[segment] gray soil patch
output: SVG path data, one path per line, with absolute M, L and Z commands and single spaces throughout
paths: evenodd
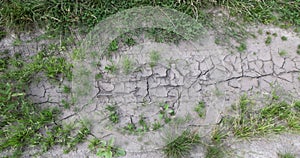
M 249 94 L 261 98 L 266 94 L 270 94 L 274 85 L 283 89 L 283 96 L 291 100 L 300 96 L 300 56 L 296 53 L 300 40 L 299 36 L 292 32 L 276 28 L 262 26 L 263 32 L 277 33 L 278 37 L 273 37 L 270 45 L 264 44 L 268 35 L 263 34 L 246 41 L 247 49 L 243 52 L 239 52 L 235 49 L 214 44 L 214 34 L 202 41 L 197 49 L 188 42 L 181 42 L 177 45 L 171 44 L 156 43 L 146 39 L 134 46 L 121 49 L 109 60 L 105 58 L 101 59 L 101 64 L 98 69 L 102 76 L 95 84 L 93 91 L 97 91 L 95 102 L 90 105 L 73 107 L 69 110 L 64 110 L 62 120 L 66 122 L 87 119 L 92 122 L 92 134 L 97 137 L 106 139 L 115 138 L 115 144 L 126 150 L 126 157 L 130 158 L 145 157 L 163 157 L 161 150 L 164 144 L 165 132 L 178 133 L 188 128 L 198 130 L 203 139 L 209 139 L 210 135 L 214 128 L 227 113 L 227 109 L 238 100 L 242 94 Z M 232 157 L 263 158 L 276 157 L 279 152 L 291 152 L 300 155 L 300 135 L 284 134 L 282 135 L 270 136 L 248 140 L 231 140 L 226 143 L 229 148 Z M 36 83 L 32 83 L 29 93 L 30 98 L 37 104 L 45 104 L 61 106 L 61 99 L 70 100 L 69 96 L 61 92 L 62 84 L 51 84 L 45 78 Z M 79 145 L 77 149 L 67 154 L 63 154 L 63 149 L 57 147 L 38 157 L 97 157 L 87 149 L 87 142 Z M 13 40 L 8 39 L 1 40 L 1 48 L 9 49 L 13 52 L 22 51 L 35 52 L 39 51 L 40 42 L 28 45 L 12 46 Z M 120 121 L 114 125 L 109 119 L 109 113 L 106 109 L 107 105 L 117 106 Z M 200 118 L 194 110 L 199 101 L 204 101 L 206 106 L 206 114 L 204 118 Z M 192 151 L 191 157 L 204 157 L 205 149 L 200 147 Z M 142 132 L 137 130 L 144 128 L 138 123 L 142 117 L 149 128 Z M 137 132 L 132 133 L 124 129 L 129 124 L 134 125 Z M 151 57 L 152 52 L 157 52 L 159 59 L 153 64 Z M 118 68 L 112 73 L 108 71 L 106 67 L 113 64 Z M 127 59 L 131 60 L 131 67 L 127 69 L 123 62 Z M 162 127 L 155 131 L 152 125 L 158 121 Z M 283 42 L 280 36 L 285 36 L 289 39 Z M 288 52 L 283 55 L 278 52 L 283 51 Z M 167 123 L 166 119 L 172 119 L 171 123 Z M 164 110 L 173 112 L 164 114 Z M 30 152 L 25 157 L 30 157 Z M 35 45 L 33 50 L 29 49 Z M 163 108 L 167 105 L 167 110 Z M 62 80 L 64 84 L 68 83 Z

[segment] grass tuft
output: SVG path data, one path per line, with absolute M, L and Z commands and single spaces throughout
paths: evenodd
M 182 133 L 182 134 L 178 136 L 172 136 L 169 138 L 167 138 L 167 144 L 164 146 L 163 151 L 166 156 L 166 157 L 173 158 L 180 158 L 187 157 L 194 146 L 200 143 L 200 137 L 196 132 L 192 132 L 188 130 L 187 130 L 183 132 Z

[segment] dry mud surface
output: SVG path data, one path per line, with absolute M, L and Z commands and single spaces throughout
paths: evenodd
M 297 48 L 300 43 L 300 39 L 298 35 L 292 32 L 272 27 L 262 26 L 263 34 L 254 39 L 246 40 L 247 50 L 240 52 L 233 48 L 216 45 L 214 41 L 214 34 L 210 34 L 205 40 L 201 41 L 201 47 L 195 48 L 190 42 L 181 42 L 177 45 L 173 44 L 156 43 L 149 40 L 145 40 L 132 47 L 123 47 L 111 60 L 101 59 L 100 71 L 104 76 L 95 83 L 94 91 L 97 91 L 95 102 L 88 106 L 73 107 L 69 110 L 65 109 L 62 118 L 64 122 L 69 122 L 87 118 L 92 124 L 92 132 L 94 136 L 107 138 L 114 137 L 116 144 L 126 150 L 126 157 L 130 158 L 151 157 L 156 158 L 163 157 L 161 150 L 164 144 L 165 131 L 179 133 L 187 128 L 198 130 L 201 136 L 208 139 L 215 126 L 226 113 L 226 109 L 238 101 L 239 97 L 244 94 L 254 95 L 260 98 L 265 94 L 271 93 L 272 84 L 282 88 L 288 99 L 299 98 L 300 94 L 300 55 L 297 55 Z M 231 157 L 262 158 L 268 158 L 277 157 L 277 153 L 284 152 L 293 152 L 300 158 L 300 135 L 284 134 L 282 135 L 274 135 L 247 140 L 231 140 L 227 142 Z M 46 79 L 32 83 L 28 96 L 36 103 L 42 105 L 61 106 L 61 99 L 69 100 L 69 96 L 62 93 L 60 84 L 53 85 Z M 13 38 L 10 37 L 1 41 L 1 49 L 8 49 L 12 51 L 30 55 L 41 49 L 43 42 L 36 42 L 26 43 L 19 46 L 12 46 Z M 63 155 L 63 148 L 57 147 L 38 157 L 97 157 L 87 149 L 87 142 L 78 146 L 77 150 Z M 141 117 L 149 124 L 160 121 L 163 127 L 155 131 L 151 128 L 142 134 L 130 134 L 123 129 L 129 123 L 139 126 L 138 123 Z M 168 117 L 172 119 L 191 117 L 178 125 L 169 125 L 164 123 L 159 116 L 163 104 L 169 104 L 168 110 L 174 110 L 174 115 Z M 108 112 L 104 109 L 108 105 L 117 105 L 120 118 L 120 122 L 116 124 L 111 123 L 108 118 Z M 199 101 L 204 101 L 206 105 L 206 113 L 205 118 L 199 118 L 194 109 Z M 127 75 L 121 67 L 125 57 L 133 60 L 133 68 Z M 152 51 L 158 51 L 160 58 L 152 68 L 149 64 Z M 205 153 L 204 148 L 200 147 L 193 150 L 190 157 L 204 157 Z M 114 62 L 119 69 L 113 74 L 106 72 L 104 67 Z M 278 34 L 277 38 L 273 37 L 270 45 L 265 44 L 267 31 Z M 287 53 L 281 57 L 278 53 L 284 49 Z M 289 39 L 283 42 L 280 36 L 285 36 Z M 23 157 L 30 157 L 30 151 Z M 71 84 L 65 81 L 61 82 L 65 84 Z

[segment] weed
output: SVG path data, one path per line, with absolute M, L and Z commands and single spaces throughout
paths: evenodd
M 218 145 L 211 145 L 213 146 L 208 146 L 205 156 L 205 158 L 221 158 L 225 157 L 225 154 L 222 148 L 223 147 L 221 147 Z
M 298 45 L 297 50 L 296 54 L 297 53 L 299 56 L 300 54 L 300 45 Z
M 270 36 L 269 35 L 265 41 L 265 44 L 268 45 L 270 45 L 272 41 L 272 37 Z
M 203 118 L 204 117 L 206 112 L 205 109 L 205 103 L 202 101 L 200 101 L 197 106 L 196 106 L 194 110 L 195 110 L 200 118 Z
M 136 130 L 139 132 L 145 132 L 149 131 L 149 127 L 145 119 L 145 117 L 141 116 L 140 117 L 140 118 L 138 122 L 138 123 L 141 127 Z
M 103 78 L 103 74 L 102 73 L 98 73 L 95 75 L 95 79 L 98 80 Z
M 127 57 L 125 57 L 123 61 L 123 70 L 125 74 L 129 74 L 133 69 L 133 65 L 134 65 L 132 61 Z
M 124 43 L 128 46 L 133 46 L 137 43 L 136 42 L 134 39 L 130 37 L 126 37 L 124 40 Z
M 263 30 L 261 29 L 259 29 L 258 32 L 258 34 L 262 35 L 263 34 Z
M 118 45 L 118 41 L 117 40 L 113 40 L 109 45 L 108 50 L 109 52 L 113 52 L 118 50 L 119 46 Z
M 155 51 L 151 51 L 153 52 L 150 52 L 150 64 L 149 62 L 150 67 L 152 67 L 156 66 L 161 57 L 159 53 L 160 52 Z
M 282 36 L 281 39 L 283 41 L 287 41 L 289 39 L 285 36 Z
M 64 108 L 69 109 L 70 107 L 70 103 L 65 100 L 62 100 L 61 102 Z
M 278 154 L 279 158 L 296 158 L 296 156 L 294 154 L 290 153 L 280 153 Z
M 113 74 L 115 74 L 116 73 L 118 69 L 116 65 L 112 63 L 110 64 L 106 66 L 105 66 L 104 70 L 105 70 L 110 73 Z
M 276 33 L 271 34 L 275 37 L 277 37 L 279 35 Z
M 136 130 L 137 129 L 134 123 L 127 123 L 127 124 L 124 128 L 125 130 L 131 132 L 129 133 L 134 133 Z
M 162 126 L 160 122 L 157 121 L 152 124 L 152 128 L 154 131 L 160 129 Z
M 164 120 L 165 123 L 169 123 L 171 121 L 171 117 L 175 115 L 175 113 L 174 108 L 173 110 L 170 106 L 169 108 L 169 104 L 161 104 L 160 107 L 159 118 Z
M 18 38 L 13 41 L 13 46 L 20 46 L 22 43 L 22 41 Z
M 288 54 L 287 51 L 283 50 L 281 50 L 278 54 L 281 56 L 286 56 Z
M 246 50 L 247 48 L 246 44 L 244 43 L 240 43 L 240 46 L 237 47 L 237 50 L 240 52 L 242 52 Z
M 276 94 L 272 94 L 271 98 L 271 102 L 264 107 L 260 109 L 256 110 L 253 109 L 254 102 L 246 96 L 242 96 L 239 102 L 238 106 L 239 116 L 229 119 L 228 123 L 231 123 L 230 128 L 235 136 L 240 137 L 249 137 L 268 134 L 273 132 L 277 133 L 281 133 L 287 131 L 300 131 L 300 125 L 299 111 L 296 110 L 296 105 L 298 105 L 297 101 L 291 104 L 285 102 L 280 100 Z
M 227 130 L 221 130 L 220 127 L 215 128 L 217 129 L 212 133 L 211 139 L 214 144 L 219 144 L 217 145 L 221 144 L 222 141 L 225 140 L 228 135 L 229 134 L 225 131 Z
M 97 154 L 96 155 L 102 158 L 107 158 L 118 157 L 125 156 L 126 154 L 125 150 L 118 147 L 114 146 L 114 140 L 112 137 L 110 140 L 106 141 L 102 141 L 96 138 L 91 140 L 89 146 L 88 144 L 88 148 L 93 152 Z
M 180 135 L 174 136 L 168 136 L 166 141 L 166 145 L 163 147 L 163 151 L 166 156 L 167 157 L 174 158 L 178 158 L 187 157 L 194 146 L 200 143 L 200 137 L 196 132 L 192 132 L 188 130 L 184 130 Z
M 113 122 L 114 123 L 118 123 L 120 119 L 119 113 L 117 111 L 117 107 L 114 105 L 108 105 L 106 108 L 107 111 L 108 109 L 109 113 L 109 120 Z
M 63 93 L 70 93 L 71 92 L 71 88 L 68 86 L 64 85 L 63 88 Z

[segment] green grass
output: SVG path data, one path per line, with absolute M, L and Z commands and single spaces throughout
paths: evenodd
M 125 57 L 123 60 L 123 70 L 126 75 L 132 72 L 134 68 L 134 66 L 133 68 L 134 64 L 133 62 L 130 58 L 129 60 L 129 57 Z
M 285 56 L 289 53 L 286 52 L 288 51 L 283 50 L 279 51 L 278 55 L 279 54 L 281 56 Z
M 150 63 L 149 64 L 151 68 L 152 66 L 152 68 L 157 65 L 161 57 L 160 53 L 156 51 L 152 51 L 151 53 L 150 51 Z
M 108 105 L 107 104 L 106 109 L 109 113 L 109 120 L 114 123 L 118 123 L 120 121 L 120 117 L 118 111 L 116 110 L 118 110 L 116 105 Z
M 60 82 L 60 78 L 65 78 L 70 80 L 72 76 L 71 69 L 72 65 L 66 62 L 66 60 L 62 57 L 56 56 L 52 51 L 44 50 L 26 60 L 22 58 L 21 54 L 15 54 L 14 56 L 10 56 L 8 51 L 1 52 L 0 63 L 0 115 L 1 119 L 0 124 L 0 137 L 0 151 L 9 150 L 8 157 L 21 157 L 23 152 L 24 151 L 31 147 L 37 147 L 37 154 L 48 150 L 55 145 L 60 145 L 64 147 L 64 151 L 67 152 L 74 149 L 77 144 L 83 142 L 90 133 L 88 124 L 83 122 L 76 125 L 62 125 L 58 120 L 60 113 L 59 107 L 55 106 L 43 107 L 32 103 L 26 96 L 26 92 L 30 83 L 39 80 L 36 77 L 37 74 L 44 74 L 44 76 L 56 82 Z M 64 85 L 61 90 L 66 93 L 70 93 L 70 87 Z M 69 108 L 69 103 L 62 99 L 62 103 L 65 108 Z
M 270 45 L 272 41 L 272 37 L 271 36 L 267 36 L 266 41 L 265 39 L 265 43 L 266 45 Z
M 55 0 L 51 1 L 41 0 L 27 0 L 23 1 L 19 0 L 14 0 L 10 1 L 6 0 L 1 1 L 3 7 L 0 12 L 2 18 L 0 24 L 9 29 L 20 30 L 27 30 L 38 26 L 41 27 L 52 28 L 53 30 L 64 29 L 68 29 L 75 26 L 84 26 L 91 27 L 93 26 L 103 19 L 119 11 L 135 7 L 148 5 L 149 6 L 162 6 L 169 7 L 188 14 L 194 17 L 202 17 L 203 15 L 202 9 L 216 6 L 220 6 L 228 8 L 231 15 L 242 17 L 245 21 L 252 22 L 260 22 L 266 24 L 272 23 L 278 25 L 290 26 L 293 25 L 300 25 L 300 21 L 298 17 L 300 16 L 299 9 L 298 0 L 294 1 L 278 1 L 272 0 L 263 2 L 259 1 L 231 1 L 227 0 L 215 2 L 207 0 L 201 1 L 202 2 L 192 0 L 187 2 L 180 1 L 180 2 L 168 0 L 160 2 L 145 0 L 136 1 L 134 0 L 124 1 L 110 0 L 98 1 L 94 0 L 90 1 L 84 1 L 80 0 L 75 2 L 68 0 Z
M 223 147 L 221 147 L 217 145 L 210 145 L 212 146 L 208 146 L 206 151 L 205 158 L 224 158 L 225 156 L 225 154 L 222 148 Z
M 106 71 L 112 74 L 115 74 L 116 73 L 118 69 L 117 65 L 112 62 L 111 63 L 111 64 L 106 65 L 104 69 Z
M 179 158 L 188 157 L 188 156 L 195 145 L 198 145 L 200 142 L 200 137 L 196 132 L 192 132 L 188 130 L 185 130 L 187 131 L 183 131 L 180 135 L 173 136 L 175 135 L 169 136 L 168 136 L 166 140 L 166 144 L 163 149 L 163 151 L 166 157 L 171 158 Z
M 294 154 L 290 153 L 281 153 L 277 155 L 280 157 L 278 158 L 296 158 L 296 156 Z
M 295 132 L 300 132 L 300 112 L 298 108 L 299 101 L 295 101 L 291 103 L 288 103 L 280 99 L 280 97 L 273 94 L 271 101 L 266 101 L 266 105 L 263 108 L 255 110 L 254 105 L 255 107 L 255 102 L 246 96 L 245 95 L 241 97 L 239 102 L 236 106 L 236 110 L 238 111 L 238 116 L 227 119 L 230 130 L 234 136 L 241 138 L 259 136 L 261 136 L 272 133 Z
M 285 36 L 282 36 L 281 39 L 283 41 L 287 41 L 289 39 Z
M 246 50 L 247 49 L 247 45 L 245 43 L 241 43 L 240 46 L 237 47 L 237 50 L 240 52 L 242 52 Z
M 195 110 L 200 118 L 203 118 L 205 116 L 206 112 L 205 106 L 206 107 L 204 102 L 200 101 L 197 106 L 196 106 L 194 110 Z
M 89 149 L 99 157 L 104 158 L 108 158 L 124 156 L 126 155 L 126 153 L 124 149 L 117 147 L 114 144 L 114 140 L 112 137 L 111 139 L 107 141 L 101 140 L 97 138 L 93 138 L 95 139 L 90 140 L 90 142 L 88 146 Z

